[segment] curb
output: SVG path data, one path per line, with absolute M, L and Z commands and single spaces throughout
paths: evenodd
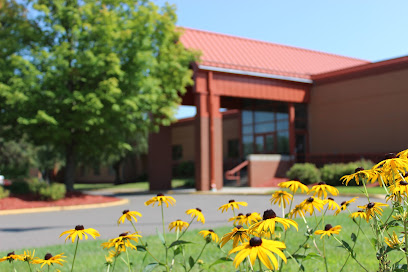
M 20 209 L 4 210 L 0 210 L 0 216 L 5 215 L 21 214 L 32 213 L 53 212 L 56 211 L 77 210 L 88 209 L 109 207 L 123 205 L 129 203 L 129 199 L 121 199 L 117 201 L 93 204 L 80 205 L 62 206 L 47 207 L 31 208 Z

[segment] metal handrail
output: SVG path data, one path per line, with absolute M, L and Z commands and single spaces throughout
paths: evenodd
M 248 162 L 250 161 L 246 160 L 244 161 L 232 169 L 225 172 L 225 178 L 228 180 L 236 180 L 237 185 L 241 184 L 240 183 L 241 176 L 240 175 L 240 171 L 250 163 Z

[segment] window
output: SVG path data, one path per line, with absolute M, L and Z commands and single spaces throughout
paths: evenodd
M 237 139 L 230 139 L 232 140 L 228 140 L 227 154 L 228 158 L 238 158 L 239 156 L 239 140 Z
M 182 159 L 182 145 L 173 145 L 172 148 L 172 158 L 174 161 Z
M 94 165 L 93 168 L 93 175 L 96 176 L 100 176 L 100 166 L 98 165 Z

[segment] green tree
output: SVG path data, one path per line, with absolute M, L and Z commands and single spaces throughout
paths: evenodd
M 178 40 L 181 33 L 175 26 L 176 19 L 175 6 L 166 5 L 159 7 L 149 1 L 117 0 L 34 0 L 29 2 L 36 11 L 32 13 L 33 19 L 41 29 L 41 41 L 37 44 L 31 45 L 29 54 L 20 54 L 18 60 L 20 64 L 12 72 L 13 80 L 23 81 L 20 86 L 9 84 L 0 94 L 9 103 L 15 120 L 21 131 L 27 134 L 35 144 L 50 146 L 65 156 L 65 183 L 69 191 L 73 189 L 76 164 L 84 158 L 108 157 L 108 154 L 123 154 L 132 149 L 131 143 L 137 140 L 135 135 L 157 129 L 161 125 L 169 125 L 173 119 L 174 113 L 186 86 L 192 83 L 189 65 L 195 58 L 195 54 L 186 50 Z M 28 76 L 26 83 L 21 79 Z M 15 100 L 15 95 L 21 98 Z

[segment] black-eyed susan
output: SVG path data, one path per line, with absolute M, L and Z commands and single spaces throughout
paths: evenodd
M 380 175 L 383 181 L 387 184 L 391 183 L 393 182 L 395 177 L 399 175 L 400 173 L 405 174 L 408 170 L 408 160 L 405 158 L 399 158 L 393 153 L 389 153 L 387 154 L 386 155 L 386 159 L 382 161 L 375 165 L 372 169 L 380 171 Z
M 399 238 L 394 231 L 391 237 L 390 235 L 390 238 L 386 237 L 384 239 L 386 244 L 391 248 L 399 248 L 403 245 L 404 241 L 404 237 L 402 234 L 401 239 L 400 241 Z
M 87 241 L 88 237 L 87 234 L 91 235 L 94 239 L 95 239 L 100 236 L 99 232 L 92 228 L 85 229 L 83 225 L 78 225 L 73 229 L 71 229 L 60 234 L 62 235 L 58 236 L 60 237 L 66 234 L 70 234 L 66 237 L 65 241 L 71 238 L 73 244 L 73 241 L 74 243 L 76 237 L 78 236 L 79 239 L 82 240 L 84 236 Z
M 189 226 L 189 223 L 183 221 L 179 219 L 175 221 L 174 221 L 169 224 L 169 231 L 172 231 L 174 229 L 180 231 L 181 231 Z
M 380 207 L 388 206 L 388 204 L 381 203 L 377 202 L 371 202 L 363 206 L 358 206 L 358 208 L 360 208 L 364 210 L 366 214 L 366 221 L 368 222 L 370 218 L 375 216 L 376 215 L 381 216 L 382 214 L 383 209 Z
M 186 211 L 186 214 L 191 215 L 191 216 L 193 219 L 196 218 L 198 223 L 199 222 L 201 221 L 204 225 L 205 221 L 205 218 L 203 214 L 201 209 L 200 208 L 196 208 L 194 209 L 190 209 Z
M 225 204 L 220 207 L 219 208 L 218 210 L 222 209 L 221 210 L 222 212 L 227 211 L 229 209 L 233 210 L 235 209 L 239 209 L 239 206 L 245 206 L 249 205 L 245 202 L 237 202 L 234 200 L 229 200 L 229 203 Z
M 143 236 L 136 233 L 129 234 L 129 232 L 125 232 L 120 234 L 118 234 L 120 235 L 116 238 L 111 239 L 107 242 L 102 243 L 101 247 L 105 248 L 109 248 L 108 249 L 113 247 L 115 248 L 115 252 L 122 252 L 126 251 L 126 248 L 130 248 L 136 250 L 137 250 L 136 246 L 135 246 L 130 242 L 133 241 L 138 242 L 139 238 Z
M 347 186 L 351 180 L 355 180 L 356 184 L 359 185 L 360 181 L 363 180 L 369 181 L 371 179 L 375 176 L 375 170 L 365 170 L 365 169 L 361 167 L 357 167 L 359 168 L 356 168 L 354 173 L 349 175 L 346 175 L 340 178 L 341 182 Z
M 339 191 L 334 187 L 330 185 L 328 185 L 324 182 L 319 182 L 318 184 L 314 186 L 309 190 L 308 194 L 312 194 L 313 192 L 313 196 L 317 196 L 316 195 L 320 198 L 327 198 L 327 193 L 329 193 L 334 196 L 337 196 L 339 193 Z
M 119 226 L 119 224 L 124 223 L 125 219 L 126 219 L 131 222 L 132 222 L 132 219 L 135 222 L 137 222 L 137 218 L 136 216 L 142 217 L 141 213 L 134 211 L 124 210 L 122 213 L 122 217 L 121 215 L 117 222 Z
M 228 241 L 233 240 L 233 247 L 236 247 L 240 241 L 242 243 L 249 241 L 250 238 L 248 233 L 248 229 L 244 229 L 243 226 L 239 225 L 237 225 L 228 233 L 224 235 L 221 239 L 220 243 L 220 247 L 223 247 Z
M 243 224 L 247 225 L 248 226 L 253 225 L 251 224 L 256 223 L 262 220 L 262 218 L 259 213 L 255 212 L 251 213 L 247 213 L 243 219 Z
M 271 209 L 267 209 L 269 210 L 264 211 L 262 221 L 260 221 L 254 224 L 250 227 L 250 233 L 254 232 L 260 234 L 268 232 L 274 233 L 275 231 L 275 227 L 276 223 L 278 223 L 282 224 L 285 230 L 290 227 L 290 225 L 294 226 L 298 231 L 298 225 L 294 220 L 290 219 L 283 218 L 277 217 L 275 212 Z
M 164 202 L 166 205 L 166 207 L 169 207 L 169 203 L 172 207 L 176 202 L 176 201 L 173 197 L 169 196 L 164 196 L 164 194 L 160 193 L 156 195 L 158 196 L 153 197 L 147 201 L 145 203 L 146 206 L 151 205 L 154 207 L 154 206 L 157 202 L 158 206 L 161 206 Z
M 355 197 L 351 199 L 350 200 L 341 202 L 340 206 L 340 210 L 339 208 L 335 213 L 335 215 L 339 214 L 340 212 L 345 210 L 351 203 L 355 202 L 358 198 L 359 197 Z
M 211 229 L 207 230 L 204 230 L 199 232 L 199 234 L 203 236 L 206 239 L 208 239 L 208 242 L 213 241 L 217 243 L 218 243 L 219 239 L 218 235 Z
M 17 260 L 24 261 L 23 257 L 20 255 L 16 255 L 14 251 L 13 251 L 9 253 L 4 257 L 0 258 L 0 262 L 7 261 L 11 262 L 15 260 Z
M 286 264 L 287 261 L 285 256 L 281 250 L 287 248 L 283 242 L 275 241 L 268 240 L 257 237 L 252 237 L 250 241 L 232 249 L 229 253 L 229 255 L 238 252 L 234 259 L 233 263 L 237 269 L 239 265 L 246 257 L 249 257 L 251 263 L 253 266 L 257 258 L 269 269 L 274 270 L 279 268 L 277 259 L 273 253 L 274 253 L 284 260 Z
M 288 188 L 294 193 L 296 193 L 299 187 L 302 193 L 305 192 L 307 193 L 309 189 L 308 188 L 308 187 L 299 181 L 293 180 L 290 181 L 282 182 L 278 184 L 279 187 L 284 188 Z
M 285 209 L 286 207 L 286 205 L 290 203 L 290 202 L 293 198 L 293 196 L 289 193 L 285 191 L 281 190 L 277 191 L 275 191 L 270 199 L 271 204 L 278 204 L 280 208 L 282 204 Z
M 404 180 L 399 180 L 401 181 L 397 181 L 393 184 L 391 184 L 389 188 L 391 193 L 397 195 L 403 195 L 407 196 L 408 194 L 408 183 Z
M 228 220 L 229 221 L 233 221 L 234 226 L 235 224 L 242 225 L 244 224 L 245 215 L 243 213 L 239 213 L 238 215 L 233 217 Z
M 319 212 L 322 211 L 324 205 L 322 200 L 318 198 L 311 196 L 299 204 L 303 210 L 303 211 L 308 212 L 312 216 L 315 211 L 315 209 L 319 211 Z
M 338 225 L 334 227 L 330 224 L 326 224 L 324 230 L 319 230 L 315 231 L 316 236 L 317 235 L 321 235 L 321 240 L 326 234 L 328 237 L 334 234 L 339 234 L 340 231 L 342 227 L 339 225 Z
M 328 198 L 323 200 L 324 205 L 328 205 L 328 209 L 331 210 L 336 210 L 340 209 L 340 206 L 335 202 L 333 198 L 329 197 Z
M 66 258 L 67 257 L 63 255 L 64 253 L 59 254 L 55 256 L 54 257 L 51 253 L 47 253 L 44 258 L 45 259 L 37 259 L 33 260 L 32 264 L 41 264 L 41 269 L 44 265 L 48 264 L 46 265 L 50 266 L 54 264 L 58 264 L 62 266 L 63 266 L 63 263 L 61 262 L 67 262 L 62 258 Z
M 291 218 L 296 218 L 297 216 L 298 215 L 302 217 L 306 216 L 305 215 L 305 213 L 303 209 L 303 205 L 299 204 L 295 206 L 289 213 L 288 217 Z
M 358 212 L 354 212 L 350 214 L 350 217 L 354 218 L 358 218 L 359 217 L 365 220 L 366 220 L 366 216 L 367 216 L 365 212 L 366 211 L 360 210 L 356 211 Z

